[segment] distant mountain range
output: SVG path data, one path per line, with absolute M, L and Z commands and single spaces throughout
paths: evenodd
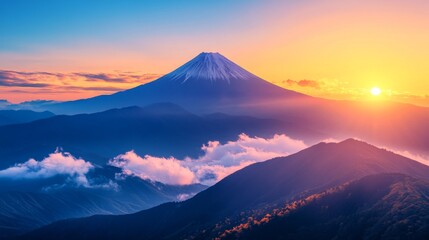
M 233 116 L 222 114 L 213 114 L 201 116 L 195 115 L 174 104 L 166 103 L 161 103 L 143 107 L 131 107 L 119 109 L 115 109 L 93 114 L 82 114 L 71 116 L 62 115 L 29 123 L 5 126 L 0 126 L 0 169 L 8 167 L 16 163 L 24 162 L 31 158 L 41 159 L 59 147 L 85 159 L 89 159 L 94 163 L 103 165 L 111 158 L 128 151 L 133 150 L 142 155 L 148 155 L 183 158 L 188 155 L 194 157 L 201 154 L 201 146 L 209 141 L 215 140 L 220 141 L 235 140 L 239 134 L 243 133 L 265 137 L 271 136 L 276 133 L 281 133 L 286 131 L 292 136 L 300 128 L 291 128 L 283 121 L 241 116 Z
M 130 176 L 118 179 L 117 175 L 122 171 L 114 167 L 104 166 L 95 168 L 87 177 L 92 181 L 96 181 L 94 185 L 86 187 L 70 184 L 65 177 L 59 176 L 41 179 L 9 179 L 0 178 L 0 238 L 10 237 L 48 224 L 63 219 L 83 217 L 99 214 L 124 214 L 137 212 L 166 202 L 183 200 L 181 196 L 191 196 L 205 189 L 205 186 L 198 184 L 178 186 L 166 185 L 161 183 Z
M 366 208 L 376 207 L 373 213 L 382 216 L 390 216 L 389 212 L 393 206 L 409 193 L 426 194 L 429 175 L 429 167 L 409 159 L 360 141 L 351 139 L 338 143 L 321 143 L 287 157 L 278 158 L 252 165 L 232 174 L 213 186 L 184 202 L 164 204 L 154 208 L 130 215 L 114 216 L 95 216 L 87 218 L 61 221 L 26 234 L 23 239 L 209 239 L 222 235 L 225 231 L 247 220 L 249 216 L 257 218 L 273 211 L 274 209 L 332 188 L 369 175 L 385 173 L 402 173 L 413 177 L 404 177 L 400 175 L 381 175 L 374 178 L 367 178 L 351 184 L 321 199 L 327 201 L 326 205 L 320 205 L 317 199 L 314 209 L 316 218 L 332 219 L 334 222 L 326 222 L 324 226 L 332 226 L 344 216 L 344 225 L 352 230 L 354 221 L 359 221 L 361 216 L 370 219 L 372 213 L 365 212 Z M 426 208 L 422 212 L 410 211 L 400 218 L 389 219 L 390 223 L 408 230 L 415 225 L 416 221 L 401 222 L 402 219 L 412 219 L 414 213 L 418 219 L 425 219 L 428 207 L 425 199 L 421 199 L 415 209 Z M 314 227 L 315 233 L 324 228 L 317 228 L 317 223 L 313 221 L 309 227 Z M 339 233 L 328 228 L 327 236 L 335 236 Z M 356 225 L 366 228 L 355 230 L 360 234 L 372 226 Z M 296 224 L 305 217 L 312 219 L 308 214 L 296 218 Z M 424 228 L 429 227 L 429 222 L 425 220 L 421 223 Z M 332 214 L 326 212 L 337 206 L 339 211 L 332 210 Z M 425 179 L 421 184 L 413 178 Z M 298 213 L 307 214 L 304 210 L 297 209 Z M 383 230 L 387 223 L 379 223 L 384 225 L 379 227 Z M 382 198 L 393 196 L 389 201 Z M 358 195 L 362 193 L 375 195 Z M 303 235 L 296 236 L 306 236 L 303 227 Z M 409 200 L 403 204 L 411 204 Z M 379 234 L 378 230 L 373 234 Z M 421 234 L 418 230 L 415 234 Z M 276 237 L 275 232 L 271 236 Z M 358 206 L 367 207 L 362 209 Z
M 37 112 L 29 110 L 0 110 L 0 126 L 4 125 L 15 124 L 24 123 L 29 122 L 54 116 L 54 114 L 50 112 L 46 111 L 42 112 Z
M 193 113 L 199 115 L 209 114 L 218 112 L 233 115 L 251 116 L 261 118 L 277 119 L 287 123 L 290 129 L 294 129 L 301 139 L 314 143 L 326 138 L 334 138 L 341 139 L 349 137 L 354 137 L 368 140 L 376 144 L 419 153 L 429 155 L 429 131 L 426 125 L 429 120 L 429 108 L 419 107 L 411 105 L 384 101 L 367 101 L 362 102 L 329 100 L 312 97 L 279 87 L 252 74 L 218 53 L 202 53 L 170 73 L 152 82 L 110 95 L 104 95 L 91 98 L 60 103 L 52 102 L 44 102 L 39 108 L 61 114 L 94 113 L 111 109 L 135 106 L 141 107 L 156 103 L 167 102 L 179 105 Z M 311 135 L 311 131 L 318 134 Z
M 52 112 L 0 111 L 0 194 L 0 238 L 13 237 L 27 239 L 202 239 L 225 238 L 259 239 L 262 235 L 271 238 L 322 239 L 407 237 L 415 239 L 428 238 L 427 201 L 429 167 L 415 161 L 354 139 L 363 139 L 376 145 L 421 154 L 429 154 L 429 109 L 405 104 L 379 101 L 357 102 L 318 99 L 276 86 L 250 73 L 218 53 L 202 53 L 174 71 L 152 82 L 114 94 L 66 102 L 37 101 L 26 103 L 34 108 Z M 169 185 L 149 180 L 144 171 L 141 177 L 130 170 L 107 162 L 120 154 L 133 150 L 139 156 L 159 157 L 158 161 L 168 161 L 191 168 L 193 159 L 199 159 L 208 147 L 202 145 L 212 141 L 220 145 L 234 141 L 241 133 L 261 137 L 260 142 L 276 134 L 286 134 L 305 147 L 324 139 L 342 139 L 355 137 L 339 143 L 320 143 L 295 154 L 253 164 L 228 176 L 210 188 L 199 184 L 187 185 Z M 79 159 L 69 155 L 55 160 L 45 157 L 58 148 L 70 152 Z M 77 162 L 88 166 L 83 173 L 78 171 L 64 172 L 62 168 L 73 168 Z M 45 175 L 41 166 L 41 161 L 55 170 L 55 174 Z M 237 150 L 235 144 L 221 153 L 235 157 Z M 90 179 L 86 185 L 72 184 L 79 177 Z M 161 164 L 155 167 L 165 171 L 166 166 Z M 192 199 L 177 202 L 197 193 Z M 206 174 L 204 168 L 194 169 Z M 213 178 L 208 171 L 207 178 Z M 147 161 L 146 157 L 137 160 Z

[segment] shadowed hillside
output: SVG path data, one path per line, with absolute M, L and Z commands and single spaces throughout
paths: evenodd
M 401 173 L 420 178 L 429 179 L 429 167 L 414 161 L 356 140 L 350 139 L 339 143 L 321 143 L 297 153 L 289 156 L 251 165 L 227 177 L 215 185 L 200 193 L 191 199 L 180 203 L 169 203 L 144 211 L 135 214 L 120 216 L 96 216 L 82 219 L 61 221 L 35 231 L 26 236 L 30 238 L 59 239 L 89 239 L 93 238 L 128 239 L 174 239 L 195 237 L 210 238 L 215 236 L 229 225 L 224 222 L 233 223 L 243 213 L 277 205 L 323 191 L 327 189 L 368 175 L 380 173 Z M 217 223 L 221 223 L 221 228 L 214 227 Z

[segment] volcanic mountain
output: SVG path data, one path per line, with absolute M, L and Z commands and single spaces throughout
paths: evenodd
M 242 68 L 219 53 L 209 53 L 203 52 L 187 63 L 168 74 L 152 82 L 127 90 L 110 95 L 99 96 L 92 98 L 73 101 L 55 104 L 46 107 L 56 113 L 64 113 L 69 114 L 94 112 L 116 108 L 132 106 L 142 106 L 154 103 L 165 102 L 171 102 L 179 105 L 195 113 L 209 113 L 218 112 L 231 113 L 235 109 L 244 107 L 255 104 L 259 105 L 264 104 L 269 104 L 287 98 L 298 98 L 306 96 L 295 92 L 284 89 L 268 82 L 258 77 Z
M 110 95 L 104 95 L 91 98 L 67 102 L 44 105 L 45 109 L 59 114 L 89 113 L 132 106 L 145 106 L 156 103 L 165 102 L 176 104 L 198 115 L 220 112 L 232 115 L 237 115 L 276 119 L 285 122 L 289 129 L 304 129 L 297 134 L 298 138 L 314 143 L 326 138 L 346 138 L 351 136 L 367 140 L 379 145 L 386 146 L 400 150 L 405 150 L 428 156 L 429 131 L 426 126 L 429 118 L 429 108 L 420 107 L 406 104 L 383 101 L 342 101 L 330 100 L 312 97 L 282 88 L 268 82 L 247 71 L 218 53 L 201 53 L 192 60 L 170 73 L 152 82 L 127 90 Z M 308 136 L 305 132 L 318 132 L 319 136 Z
M 423 179 L 429 179 L 429 167 L 412 160 L 357 140 L 350 139 L 339 143 L 321 143 L 287 157 L 276 158 L 268 161 L 254 164 L 232 174 L 213 186 L 184 202 L 163 204 L 157 207 L 134 214 L 118 216 L 94 216 L 89 218 L 61 221 L 30 233 L 26 238 L 31 239 L 200 239 L 211 239 L 223 230 L 222 226 L 228 227 L 236 221 L 247 218 L 249 211 L 251 216 L 256 212 L 273 207 L 320 192 L 325 190 L 369 175 L 383 173 L 400 173 Z

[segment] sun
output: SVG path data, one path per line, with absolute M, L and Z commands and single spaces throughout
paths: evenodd
M 370 91 L 373 96 L 379 96 L 381 93 L 382 92 L 380 88 L 378 87 L 373 87 Z

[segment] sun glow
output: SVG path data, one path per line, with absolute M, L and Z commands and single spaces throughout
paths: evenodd
M 378 87 L 373 87 L 370 91 L 373 96 L 379 96 L 381 93 L 382 92 L 380 88 Z

